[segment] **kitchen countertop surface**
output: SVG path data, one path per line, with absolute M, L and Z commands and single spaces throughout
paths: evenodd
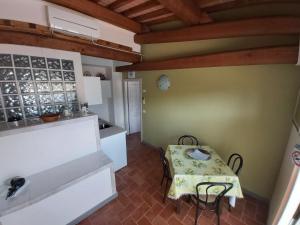
M 100 139 L 106 138 L 120 133 L 125 133 L 126 131 L 126 130 L 120 127 L 116 126 L 115 126 L 112 124 L 102 119 L 99 119 L 99 124 L 102 124 L 103 123 L 111 125 L 111 127 L 103 129 L 101 129 L 99 130 L 100 134 Z
M 75 113 L 72 114 L 74 115 L 66 117 L 61 115 L 59 119 L 57 121 L 53 122 L 49 122 L 47 123 L 42 121 L 41 119 L 37 118 L 23 120 L 17 121 L 17 125 L 13 122 L 0 122 L 0 137 L 10 135 L 16 134 L 38 129 L 42 129 L 50 127 L 58 126 L 64 124 L 70 123 L 74 121 L 74 120 L 91 119 L 91 117 L 95 117 L 94 119 L 98 118 L 95 114 L 91 113 L 83 114 L 79 112 Z
M 27 206 L 31 205 L 48 197 L 94 174 L 102 170 L 112 166 L 112 162 L 101 150 L 83 157 L 53 168 L 33 175 L 26 178 L 29 182 L 28 186 L 13 199 L 5 200 L 6 195 L 8 187 L 7 185 L 0 186 L 0 217 L 21 209 Z

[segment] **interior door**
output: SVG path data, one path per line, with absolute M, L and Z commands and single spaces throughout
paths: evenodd
M 136 133 L 141 131 L 141 92 L 140 81 L 138 80 L 126 80 L 124 90 L 125 88 L 125 103 L 127 126 L 127 131 L 129 134 Z

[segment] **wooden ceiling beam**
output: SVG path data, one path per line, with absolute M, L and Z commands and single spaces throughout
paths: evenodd
M 112 11 L 94 2 L 87 0 L 46 0 L 46 1 L 65 7 L 69 8 L 82 13 L 98 19 L 112 24 L 125 29 L 138 33 L 142 32 L 142 25 L 122 15 Z
M 221 22 L 178 29 L 174 30 L 164 31 L 151 32 L 142 34 L 137 34 L 134 38 L 135 42 L 140 44 L 159 43 L 174 42 L 189 41 L 209 39 L 224 38 L 237 37 L 248 36 L 271 35 L 294 34 L 300 34 L 300 17 L 265 17 L 261 18 L 257 18 L 234 21 Z
M 115 60 L 129 62 L 138 62 L 141 60 L 139 55 L 107 48 L 99 46 L 80 43 L 62 39 L 58 38 L 54 38 L 31 34 L 19 32 L 9 31 L 0 31 L 0 43 L 9 44 L 13 44 L 31 46 L 63 50 L 76 52 L 80 52 L 83 55 L 98 57 Z
M 109 8 L 116 12 L 120 13 L 125 11 L 129 9 L 139 5 L 145 3 L 146 0 L 116 0 L 118 1 L 114 2 L 108 6 Z
M 143 23 L 149 21 L 150 21 L 159 17 L 160 19 L 160 17 L 169 16 L 171 13 L 173 16 L 173 13 L 172 13 L 166 9 L 162 8 L 164 9 L 160 9 L 150 13 L 148 13 L 144 15 L 136 17 L 135 20 L 141 23 Z
M 124 15 L 130 18 L 134 18 L 138 16 L 139 16 L 164 8 L 164 7 L 154 0 L 152 1 L 148 1 L 123 12 Z
M 198 6 L 203 10 L 204 10 L 209 13 L 217 12 L 222 11 L 239 8 L 250 6 L 262 5 L 269 4 L 288 4 L 299 3 L 300 5 L 300 0 L 228 0 L 221 2 L 219 1 L 221 0 L 215 1 L 215 5 L 209 0 L 198 0 Z
M 179 18 L 187 24 L 189 25 L 193 25 L 197 24 L 204 23 L 212 22 L 212 19 L 204 12 L 200 9 L 198 7 L 196 3 L 192 0 L 158 0 L 163 6 L 172 12 Z
M 282 47 L 277 47 L 263 48 L 253 49 L 231 52 L 218 53 L 206 55 L 195 56 L 187 57 L 156 61 L 143 62 L 131 65 L 117 67 L 116 71 L 120 72 L 131 71 L 146 71 L 159 70 L 182 69 L 190 68 L 213 67 L 230 66 L 253 65 L 280 64 L 296 64 L 298 56 L 298 46 L 284 46 Z
M 150 26 L 163 23 L 172 21 L 177 20 L 179 19 L 174 15 L 169 15 L 171 16 L 166 16 L 162 18 L 157 18 L 150 21 L 145 22 L 143 23 L 147 25 Z

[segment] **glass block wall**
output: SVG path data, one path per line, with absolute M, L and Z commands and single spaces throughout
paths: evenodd
M 73 111 L 79 111 L 79 106 L 77 96 L 73 61 L 71 60 L 22 55 L 0 54 L 0 121 L 7 121 L 12 118 L 19 117 L 22 119 L 36 117 L 43 114 L 57 112 L 61 112 L 65 106 L 66 107 Z

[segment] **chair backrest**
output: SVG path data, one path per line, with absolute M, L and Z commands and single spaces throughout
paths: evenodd
M 228 160 L 227 164 L 233 171 L 236 175 L 238 175 L 243 166 L 243 160 L 242 156 L 236 153 L 235 153 L 231 155 Z
M 184 144 L 193 145 L 199 145 L 199 142 L 197 138 L 191 135 L 184 135 L 180 137 L 179 137 L 178 141 L 178 145 L 186 145 Z
M 164 175 L 168 177 L 172 177 L 171 176 L 169 165 L 168 159 L 165 156 L 165 151 L 161 148 L 159 149 L 160 153 L 160 158 L 162 165 Z
M 206 206 L 208 203 L 211 204 L 219 204 L 219 203 L 221 199 L 228 191 L 232 189 L 233 185 L 232 183 L 214 182 L 201 182 L 196 185 L 197 200 L 201 202 Z M 204 200 L 200 198 L 200 195 L 203 196 L 203 194 L 198 192 L 200 188 L 205 188 L 205 191 Z M 210 196 L 214 195 L 214 201 L 208 201 Z

